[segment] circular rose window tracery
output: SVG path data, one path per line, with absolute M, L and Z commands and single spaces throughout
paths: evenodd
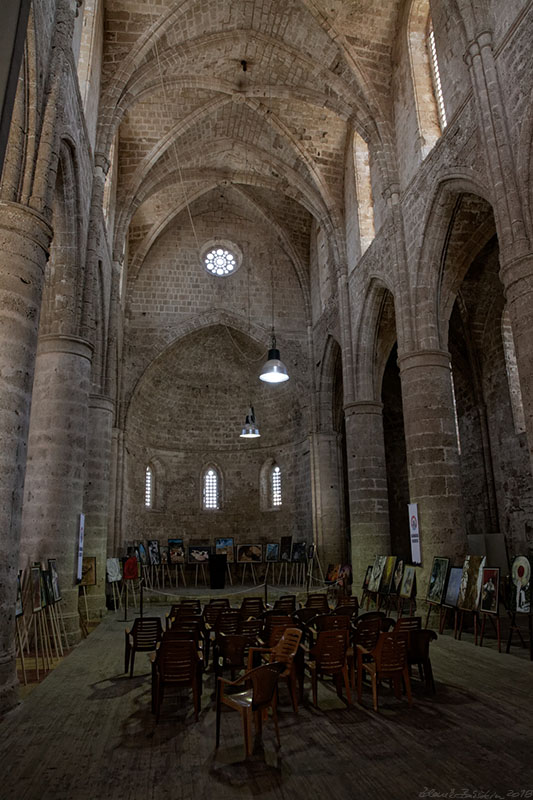
M 206 243 L 202 249 L 202 264 L 209 273 L 217 277 L 225 277 L 231 275 L 239 268 L 242 258 L 242 254 L 239 248 L 231 242 L 218 240 Z

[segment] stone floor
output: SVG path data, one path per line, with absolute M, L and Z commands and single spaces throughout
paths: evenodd
M 413 680 L 414 704 L 412 708 L 383 689 L 379 713 L 372 712 L 370 690 L 366 687 L 362 706 L 345 707 L 328 684 L 321 685 L 318 711 L 311 706 L 306 682 L 306 699 L 298 715 L 291 712 L 285 685 L 280 688 L 281 751 L 277 751 L 272 723 L 265 725 L 264 746 L 245 762 L 239 716 L 231 713 L 223 715 L 221 748 L 215 753 L 215 721 L 212 673 L 205 678 L 201 717 L 196 724 L 188 690 L 166 697 L 159 726 L 150 712 L 150 676 L 148 655 L 138 654 L 133 679 L 123 675 L 124 612 L 112 613 L 16 708 L 0 724 L 0 800 L 149 800 L 179 800 L 187 798 L 266 798 L 276 800 L 323 797 L 400 800 L 421 797 L 533 798 L 532 720 L 533 704 L 533 662 L 443 635 L 432 646 L 432 659 L 437 686 L 436 696 L 427 695 L 417 680 Z

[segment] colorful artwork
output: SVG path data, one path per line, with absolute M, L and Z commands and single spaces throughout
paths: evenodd
M 81 580 L 80 585 L 85 586 L 91 586 L 96 585 L 96 557 L 88 557 L 84 556 L 82 563 L 82 576 Z
M 376 556 L 374 564 L 372 570 L 369 582 L 367 589 L 370 592 L 378 592 L 380 585 L 383 572 L 387 558 L 387 556 Z
M 106 561 L 106 568 L 107 580 L 111 583 L 120 581 L 122 577 L 120 562 L 118 558 L 108 558 Z
M 382 593 L 389 593 L 391 590 L 391 586 L 395 568 L 396 562 L 396 556 L 387 556 L 384 566 L 379 590 Z
M 188 552 L 188 563 L 193 564 L 208 563 L 211 550 L 210 546 L 202 545 L 189 545 Z
M 531 565 L 529 559 L 525 556 L 517 556 L 514 560 L 511 569 L 511 575 L 513 592 L 512 597 L 511 609 L 521 613 L 530 613 L 531 607 Z
M 280 542 L 280 561 L 291 561 L 292 541 L 292 536 L 282 536 Z
M 305 542 L 295 542 L 292 547 L 291 561 L 301 563 L 306 561 L 306 551 L 307 547 Z
M 160 557 L 160 563 L 163 565 L 167 565 L 169 562 L 169 549 L 168 545 L 161 545 L 161 543 L 159 547 Z
M 227 563 L 234 563 L 235 558 L 234 553 L 234 539 L 231 537 L 227 537 L 225 538 L 217 538 L 215 541 L 215 552 L 221 555 L 225 554 L 227 558 Z
M 160 559 L 159 542 L 158 540 L 148 540 L 147 544 L 148 546 L 148 558 L 150 566 L 156 566 L 160 565 L 161 561 Z
M 480 610 L 485 613 L 498 614 L 499 610 L 498 606 L 499 592 L 499 568 L 483 568 Z
M 373 568 L 372 565 L 369 565 L 366 570 L 364 579 L 363 584 L 363 590 L 367 590 L 368 589 L 368 585 L 371 577 Z
M 481 595 L 482 573 L 486 560 L 485 556 L 473 555 L 467 555 L 464 562 L 462 575 L 458 599 L 458 607 L 463 610 L 474 611 L 478 609 Z
M 336 582 L 338 578 L 339 572 L 341 565 L 339 564 L 329 564 L 328 567 L 325 580 L 328 582 Z
M 259 563 L 263 561 L 262 552 L 262 545 L 258 544 L 246 544 L 242 545 L 238 545 L 237 552 L 237 562 L 242 563 Z
M 266 562 L 277 562 L 279 558 L 279 543 L 267 543 L 266 548 Z
M 448 607 L 455 608 L 457 607 L 458 598 L 462 575 L 462 567 L 451 567 L 449 573 L 447 585 L 444 600 L 444 605 Z
M 168 539 L 169 556 L 170 564 L 185 564 L 185 550 L 184 546 L 183 539 Z
M 449 563 L 449 558 L 434 557 L 428 588 L 426 600 L 430 603 L 435 604 L 441 604 L 443 599 L 446 584 L 446 580 Z
M 60 589 L 59 582 L 57 567 L 57 563 L 56 559 L 48 559 L 48 567 L 50 574 L 52 585 L 54 600 L 56 602 L 60 601 L 62 597 Z
M 411 599 L 415 593 L 416 575 L 414 566 L 406 565 L 404 571 L 399 596 L 404 599 Z
M 138 558 L 140 562 L 143 566 L 148 566 L 148 557 L 146 549 L 143 543 L 139 542 L 136 547 L 136 549 L 138 554 Z
M 404 568 L 404 562 L 402 559 L 398 559 L 396 563 L 395 569 L 393 574 L 393 578 L 391 584 L 390 592 L 393 594 L 399 594 L 400 589 L 403 576 Z
M 352 583 L 352 568 L 350 564 L 345 564 L 340 567 L 338 574 L 338 580 L 346 591 Z

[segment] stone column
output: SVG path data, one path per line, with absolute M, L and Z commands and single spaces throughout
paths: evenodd
M 52 232 L 44 217 L 28 208 L 11 203 L 0 203 L 0 492 L 0 713 L 16 703 L 15 622 L 14 618 L 22 504 L 31 398 L 44 274 Z
M 387 481 L 382 412 L 382 403 L 373 401 L 359 401 L 345 405 L 345 416 L 350 506 L 352 563 L 354 579 L 353 594 L 360 594 L 364 576 L 367 566 L 373 563 L 376 555 L 390 555 L 391 550 Z
M 65 626 L 70 645 L 79 641 L 78 588 L 76 581 L 79 513 L 83 511 L 87 425 L 87 416 L 92 348 L 86 341 L 78 337 L 59 334 L 50 334 L 39 337 L 33 392 L 22 522 L 21 555 L 23 565 L 36 560 L 57 559 Z
M 418 594 L 422 597 L 422 588 L 426 587 L 434 555 L 449 557 L 456 564 L 461 563 L 466 549 L 466 539 L 458 449 L 451 381 L 449 353 L 438 350 L 425 350 L 404 354 L 398 359 L 401 379 L 410 497 L 410 501 L 418 504 L 421 545 L 422 568 L 419 574 Z
M 313 434 L 314 441 L 316 492 L 316 510 L 317 550 L 324 572 L 329 563 L 345 563 L 346 557 L 344 542 L 344 533 L 342 525 L 341 502 L 342 487 L 340 483 L 341 473 L 339 469 L 339 450 L 336 433 L 332 431 Z
M 97 586 L 87 588 L 89 615 L 92 620 L 101 618 L 106 613 L 106 568 L 111 465 L 111 450 L 114 404 L 112 400 L 100 395 L 91 395 L 89 399 L 87 447 L 87 480 L 85 488 L 85 539 L 84 550 L 87 556 L 95 556 Z

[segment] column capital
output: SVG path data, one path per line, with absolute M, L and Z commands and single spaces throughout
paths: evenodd
M 7 231 L 12 231 L 16 234 L 25 238 L 33 242 L 45 252 L 48 258 L 50 244 L 53 234 L 53 229 L 43 215 L 30 207 L 17 203 L 5 201 L 0 201 L 0 229 Z
M 348 403 L 344 405 L 345 416 L 347 417 L 360 414 L 372 414 L 382 416 L 383 405 L 380 401 L 368 400 L 361 400 Z
M 74 335 L 58 334 L 53 333 L 40 336 L 38 342 L 37 354 L 40 355 L 47 353 L 64 353 L 79 356 L 91 361 L 94 348 L 92 344 L 85 339 Z
M 96 394 L 89 394 L 89 409 L 98 409 L 113 414 L 115 410 L 115 403 L 113 399 L 106 395 Z
M 523 252 L 518 254 L 505 257 L 503 252 L 500 256 L 500 278 L 503 285 L 506 298 L 510 300 L 511 296 L 516 297 L 522 294 L 531 292 L 533 285 L 533 253 L 529 252 Z
M 464 57 L 465 61 L 470 68 L 475 57 L 481 55 L 481 50 L 485 48 L 492 48 L 493 36 L 492 31 L 488 29 L 479 32 L 474 39 L 469 42 Z
M 450 370 L 450 353 L 444 350 L 430 349 L 424 349 L 403 354 L 398 357 L 398 364 L 400 368 L 400 372 L 404 372 L 410 369 L 417 368 L 425 368 L 434 366 Z

